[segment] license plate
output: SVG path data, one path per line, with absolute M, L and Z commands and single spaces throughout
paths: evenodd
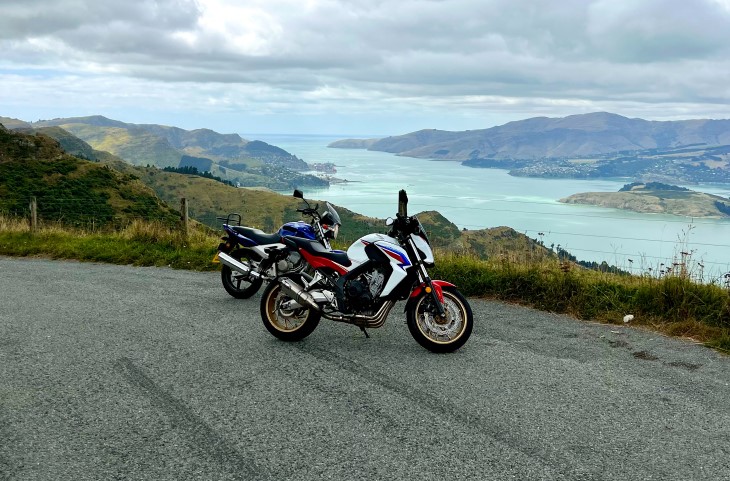
M 212 260 L 212 263 L 220 263 L 219 258 L 219 251 L 218 253 L 217 251 Z

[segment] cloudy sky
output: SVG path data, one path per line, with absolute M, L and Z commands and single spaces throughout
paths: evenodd
M 205 127 L 228 133 L 306 133 L 364 135 L 400 134 L 424 128 L 452 130 L 478 129 L 535 116 L 559 116 L 598 111 L 657 120 L 696 118 L 730 118 L 730 0 L 21 0 L 0 0 L 0 115 L 29 120 L 97 114 L 128 122 L 168 124 L 190 129 Z

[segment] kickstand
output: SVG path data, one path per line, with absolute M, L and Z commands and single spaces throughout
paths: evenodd
M 366 338 L 370 338 L 370 337 L 366 330 L 363 326 L 360 326 L 361 331 L 365 334 Z

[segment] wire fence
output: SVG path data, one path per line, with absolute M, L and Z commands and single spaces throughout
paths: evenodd
M 93 231 L 125 228 L 134 221 L 147 222 L 154 222 L 175 229 L 187 230 L 188 217 L 183 212 L 182 206 L 187 204 L 186 199 L 181 199 L 181 213 L 169 213 L 161 211 L 157 202 L 148 200 L 134 203 L 133 207 L 129 207 L 120 211 L 116 210 L 108 204 L 96 200 L 81 198 L 19 198 L 1 197 L 0 202 L 0 215 L 27 220 L 32 231 L 36 230 L 41 226 L 60 225 Z

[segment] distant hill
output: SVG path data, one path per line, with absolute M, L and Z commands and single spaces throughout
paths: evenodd
M 364 148 L 424 159 L 461 161 L 465 166 L 509 169 L 513 175 L 539 177 L 584 178 L 606 177 L 663 178 L 677 182 L 730 182 L 730 120 L 646 121 L 603 112 L 559 118 L 536 117 L 487 129 L 455 132 L 436 130 L 423 130 L 403 135 L 377 139 L 346 139 L 329 144 L 335 148 Z
M 730 120 L 647 121 L 642 119 L 632 119 L 606 112 L 598 112 L 559 118 L 539 117 L 513 122 L 487 129 L 455 132 L 436 130 L 423 130 L 403 135 L 363 141 L 363 146 L 371 150 L 390 152 L 405 156 L 442 160 L 499 159 L 532 159 L 602 154 L 612 152 L 681 146 L 690 144 L 723 145 L 730 144 Z M 336 142 L 331 147 L 354 147 L 355 143 Z
M 242 138 L 237 134 L 221 134 L 209 129 L 186 130 L 180 128 L 155 124 L 135 124 L 122 122 L 98 116 L 65 118 L 33 122 L 32 127 L 59 126 L 88 142 L 97 149 L 109 151 L 136 165 L 154 165 L 162 167 L 177 167 L 170 162 L 177 161 L 184 154 L 200 157 L 206 157 L 216 162 L 260 164 L 266 163 L 303 171 L 308 167 L 305 162 L 282 149 L 257 141 L 251 146 L 249 141 Z
M 17 119 L 6 117 L 0 116 L 0 122 L 5 128 L 13 130 L 14 129 L 28 129 L 33 127 L 27 122 Z
M 719 196 L 697 192 L 686 188 L 656 182 L 650 183 L 637 183 L 626 184 L 619 192 L 594 192 L 574 194 L 559 201 L 564 203 L 593 205 L 645 213 L 669 214 L 688 217 L 730 217 L 730 200 Z
M 28 134 L 20 132 L 9 131 L 0 125 L 0 210 L 12 213 L 26 213 L 31 196 L 37 198 L 39 219 L 78 226 L 102 226 L 108 224 L 119 225 L 139 217 L 173 223 L 179 218 L 179 214 L 162 202 L 149 187 L 140 182 L 136 176 L 119 172 L 106 165 L 76 157 L 64 151 L 58 141 L 39 133 Z
M 333 142 L 327 146 L 331 148 L 352 149 L 369 149 L 376 143 L 381 139 L 373 138 L 375 139 L 345 139 Z
M 263 186 L 280 190 L 301 186 L 326 186 L 329 182 L 316 176 L 299 173 L 309 168 L 306 162 L 278 147 L 259 141 L 248 141 L 235 134 L 220 134 L 209 129 L 184 130 L 180 128 L 153 124 L 137 124 L 127 123 L 97 115 L 86 117 L 75 117 L 29 122 L 3 117 L 8 128 L 26 131 L 47 129 L 45 133 L 55 138 L 76 155 L 89 158 L 89 153 L 70 145 L 70 137 L 76 137 L 90 146 L 92 150 L 110 153 L 133 165 L 177 168 L 193 166 L 214 176 L 238 183 L 243 186 Z

